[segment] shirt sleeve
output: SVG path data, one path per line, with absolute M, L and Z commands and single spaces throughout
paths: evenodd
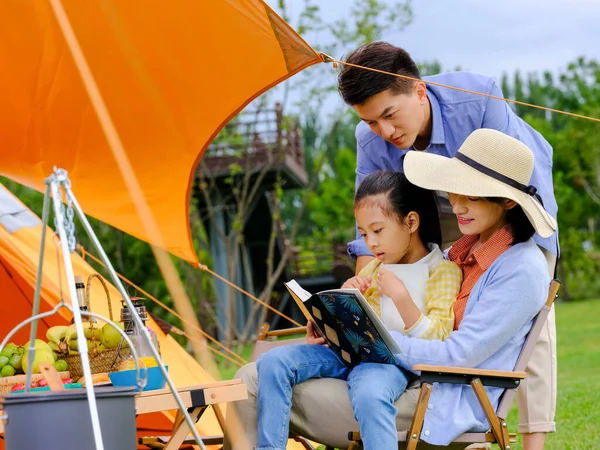
M 380 290 L 379 285 L 377 281 L 377 268 L 381 265 L 381 261 L 378 259 L 373 259 L 360 271 L 358 275 L 370 279 L 371 283 L 369 287 L 363 294 L 365 298 L 370 305 L 380 305 Z
M 357 139 L 357 166 L 356 171 L 355 192 L 364 179 L 371 173 L 381 168 L 376 166 L 368 156 L 364 148 L 360 143 L 360 139 Z M 356 227 L 356 239 L 348 244 L 348 253 L 354 260 L 359 256 L 373 256 L 369 250 L 363 238 Z
M 525 260 L 517 262 L 513 259 L 504 262 L 502 271 L 495 268 L 495 272 L 482 288 L 476 303 L 463 320 L 459 329 L 451 333 L 446 340 L 427 340 L 410 337 L 394 331 L 390 332 L 402 352 L 396 355 L 397 361 L 400 365 L 410 370 L 414 364 L 427 364 L 460 367 L 477 367 L 485 361 L 516 336 L 521 329 L 527 325 L 540 310 L 544 303 L 548 292 L 549 280 L 547 269 L 541 261 L 533 272 Z
M 436 266 L 429 279 L 426 286 L 425 299 L 427 314 L 423 314 L 412 327 L 405 331 L 408 336 L 424 339 L 435 339 L 444 340 L 449 336 L 454 327 L 454 316 L 453 305 L 460 291 L 462 280 L 462 271 L 454 262 L 443 260 Z
M 511 110 L 509 104 L 504 100 L 487 98 L 486 106 L 483 118 L 482 128 L 494 129 L 506 133 L 509 128 Z M 490 79 L 487 93 L 494 96 L 503 98 L 504 95 L 501 89 L 493 79 Z

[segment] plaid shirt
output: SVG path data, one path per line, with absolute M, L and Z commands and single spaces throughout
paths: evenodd
M 462 272 L 458 266 L 452 262 L 443 259 L 443 255 L 438 246 L 434 244 L 430 253 L 415 264 L 426 263 L 429 267 L 429 278 L 426 285 L 425 296 L 426 314 L 422 314 L 415 324 L 404 331 L 407 335 L 424 339 L 444 339 L 448 337 L 454 327 L 454 313 L 453 308 L 455 300 L 460 290 L 462 279 Z M 371 279 L 371 286 L 364 292 L 364 297 L 379 317 L 381 317 L 380 296 L 381 298 L 377 269 L 381 264 L 381 260 L 375 259 L 360 271 L 359 275 Z

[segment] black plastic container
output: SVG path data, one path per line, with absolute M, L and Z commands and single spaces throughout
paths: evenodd
M 89 407 L 85 388 L 58 392 L 43 392 L 6 395 L 2 401 L 6 421 L 5 426 L 5 450 L 94 450 L 95 446 Z M 135 450 L 137 445 L 135 416 L 135 393 L 132 388 L 121 388 L 107 387 L 95 389 L 101 430 L 105 450 Z

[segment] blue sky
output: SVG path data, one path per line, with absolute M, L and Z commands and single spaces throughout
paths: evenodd
M 526 72 L 560 69 L 580 55 L 600 59 L 600 0 L 517 0 L 412 0 L 414 20 L 405 30 L 385 35 L 384 39 L 403 47 L 418 61 L 439 60 L 444 67 L 452 68 L 458 65 L 466 69 L 483 73 L 492 76 L 501 76 L 503 71 L 512 72 L 518 68 Z M 323 14 L 328 22 L 344 17 L 348 12 L 339 6 L 349 0 L 317 0 Z M 302 9 L 303 0 L 287 0 L 290 12 L 297 13 Z M 278 0 L 266 0 L 275 7 Z M 308 42 L 317 48 L 320 42 Z
M 488 75 L 499 79 L 504 71 L 511 74 L 518 69 L 525 73 L 549 70 L 556 73 L 580 56 L 600 60 L 600 0 L 515 0 L 412 0 L 413 21 L 405 30 L 386 34 L 383 38 L 408 50 L 417 62 L 438 60 L 446 70 L 459 66 L 464 69 Z M 316 0 L 327 22 L 344 17 L 348 10 L 339 6 L 349 0 Z M 295 14 L 302 10 L 303 0 L 287 0 L 289 12 Z M 323 35 L 306 39 L 318 50 L 320 45 L 332 37 Z M 275 7 L 278 0 L 266 0 Z M 343 55 L 331 55 L 339 58 Z

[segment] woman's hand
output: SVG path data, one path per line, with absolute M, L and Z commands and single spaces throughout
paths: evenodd
M 308 345 L 309 344 L 319 345 L 323 345 L 327 346 L 327 344 L 325 338 L 320 336 L 316 331 L 315 329 L 312 321 L 308 321 L 307 326 L 307 336 L 306 336 Z
M 378 270 L 378 276 L 377 281 L 380 287 L 380 293 L 387 296 L 395 301 L 402 301 L 406 299 L 410 299 L 410 295 L 403 281 L 387 269 L 380 267 Z
M 361 276 L 356 276 L 349 279 L 342 285 L 342 289 L 353 288 L 358 289 L 362 294 L 370 287 L 371 281 L 369 278 Z

